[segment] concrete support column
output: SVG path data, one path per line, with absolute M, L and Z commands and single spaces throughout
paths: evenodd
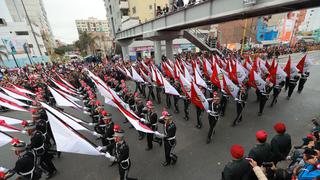
M 161 41 L 159 40 L 154 40 L 154 56 L 155 64 L 158 65 L 161 63 Z
M 129 45 L 133 42 L 132 38 L 131 40 L 122 40 L 118 41 L 121 46 L 122 53 L 123 59 L 123 60 L 128 61 L 129 59 Z
M 171 60 L 173 60 L 173 41 L 174 40 L 170 39 L 165 41 L 166 43 L 166 57 Z

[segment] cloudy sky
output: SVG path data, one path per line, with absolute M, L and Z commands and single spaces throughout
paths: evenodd
M 67 43 L 71 43 L 78 39 L 78 35 L 75 23 L 75 19 L 86 19 L 89 17 L 95 17 L 99 19 L 106 19 L 106 11 L 104 7 L 104 3 L 103 0 L 43 0 L 48 17 L 54 35 L 56 39 L 59 39 Z

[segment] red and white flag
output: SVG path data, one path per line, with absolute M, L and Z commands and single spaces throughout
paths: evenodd
M 20 106 L 30 106 L 16 99 L 1 92 L 0 93 L 0 98 L 2 98 L 8 101 L 15 103 Z
M 23 107 L 15 103 L 10 101 L 3 98 L 0 98 L 0 106 L 2 106 L 12 110 L 23 111 L 27 111 L 25 112 L 29 111 L 27 110 Z
M 174 78 L 174 73 L 172 68 L 165 62 L 162 63 L 162 68 L 165 73 L 167 77 L 172 78 Z
M 132 79 L 135 81 L 140 82 L 144 82 L 144 81 L 140 75 L 136 72 L 135 68 L 131 67 L 132 73 Z
M 57 73 L 56 74 L 64 84 L 68 86 L 70 88 L 74 90 L 76 89 L 76 88 L 61 76 Z
M 278 84 L 285 80 L 286 75 L 287 75 L 279 65 L 277 64 L 275 68 L 272 68 L 274 69 L 270 72 L 269 77 L 272 83 L 276 85 L 280 85 Z
M 63 91 L 59 89 L 53 88 L 52 86 L 52 88 L 65 97 L 70 100 L 75 101 L 79 101 L 81 100 L 71 95 L 66 93 Z
M 198 107 L 202 109 L 207 111 L 209 109 L 209 105 L 207 100 L 202 92 L 195 83 L 192 82 L 191 85 L 191 98 L 190 98 L 192 103 L 196 105 Z
M 210 62 L 206 59 L 204 59 L 203 68 L 204 73 L 208 79 L 209 78 L 211 77 L 213 72 L 212 71 L 212 66 Z
M 83 135 L 80 134 L 75 130 L 63 123 L 62 119 L 59 119 L 55 116 L 49 112 L 47 110 L 47 114 L 48 118 L 53 134 L 54 138 L 56 141 L 56 145 L 57 151 L 72 153 L 81 154 L 92 155 L 96 155 L 97 156 L 102 154 L 95 148 L 95 146 L 86 140 Z
M 77 93 L 73 90 L 68 87 L 60 82 L 55 80 L 52 78 L 50 79 L 53 83 L 54 84 L 60 89 L 66 92 L 67 93 L 74 95 L 77 95 Z
M 132 79 L 132 76 L 128 69 L 125 67 L 123 67 L 126 73 L 126 76 Z
M 9 135 L 3 132 L 0 132 L 0 147 L 1 147 L 11 142 L 13 138 Z
M 286 73 L 287 77 L 291 78 L 298 74 L 298 68 L 297 70 L 296 66 L 293 65 L 291 60 L 291 56 L 289 54 L 289 58 L 285 67 L 284 70 Z
M 17 85 L 13 85 L 14 88 L 19 91 L 23 93 L 24 93 L 32 95 L 36 95 L 30 91 L 26 89 L 21 86 Z
M 152 79 L 151 78 L 153 77 L 151 77 L 144 73 L 144 72 L 141 68 L 140 70 L 141 74 L 144 80 L 149 83 L 152 83 Z
M 1 88 L 5 93 L 14 98 L 17 99 L 28 101 L 33 101 L 32 99 L 25 94 L 16 90 L 12 88 L 5 87 L 1 87 Z
M 208 87 L 206 83 L 203 79 L 198 72 L 194 66 L 194 80 L 196 84 L 202 87 L 207 88 L 208 88 Z
M 186 80 L 182 74 L 180 72 L 179 77 L 180 77 L 179 79 L 181 84 L 181 88 L 185 95 L 190 98 L 191 96 L 191 86 L 190 82 Z
M 307 59 L 307 55 L 306 53 L 298 63 L 296 66 L 299 71 L 299 72 L 303 73 L 309 70 L 312 64 L 311 60 L 309 59 Z
M 186 68 L 188 67 L 184 66 L 184 75 L 185 79 L 189 81 L 190 82 L 194 81 L 193 80 L 192 77 L 189 72 L 190 70 Z
M 222 69 L 216 64 L 218 63 L 214 63 L 213 67 L 213 71 L 212 75 L 210 79 L 212 83 L 220 89 L 223 87 L 222 80 L 222 76 L 224 73 Z
M 246 77 L 247 77 L 244 67 L 242 67 L 242 65 L 238 62 L 237 62 L 232 66 L 232 70 L 230 74 L 230 78 L 237 84 L 241 84 Z
M 164 78 L 163 79 L 164 85 L 165 93 L 168 94 L 179 96 L 180 96 L 180 95 L 176 89 Z
M 237 98 L 238 93 L 239 91 L 239 87 L 234 84 L 228 77 L 229 76 L 223 75 L 223 89 L 227 94 L 231 95 L 235 98 Z
M 18 128 L 7 123 L 6 122 L 5 120 L 0 120 L 0 131 L 7 132 L 21 132 L 22 130 Z
M 249 77 L 249 82 L 248 80 L 249 85 L 253 86 L 255 88 L 259 89 L 260 91 L 264 91 L 266 82 L 252 69 L 250 72 Z
M 0 116 L 0 120 L 4 120 L 6 123 L 10 125 L 21 124 L 23 120 L 13 118 L 4 116 Z
M 68 99 L 54 89 L 49 86 L 48 87 L 56 102 L 58 106 L 63 106 L 76 108 L 77 109 L 82 108 L 82 107 L 73 101 L 74 100 Z

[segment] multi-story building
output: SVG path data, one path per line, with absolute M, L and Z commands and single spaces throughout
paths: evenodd
M 7 54 L 5 58 L 2 56 L 3 61 L 3 65 L 10 67 L 15 67 L 15 63 L 14 60 L 16 60 L 19 66 L 23 66 L 31 61 L 35 63 L 48 60 L 47 56 L 42 55 L 46 53 L 46 49 L 40 32 L 40 28 L 36 25 L 32 23 L 32 29 L 28 23 L 24 22 L 7 22 L 3 19 L 0 18 L 0 46 L 5 47 L 3 51 Z
M 44 5 L 42 0 L 5 0 L 7 6 L 10 14 L 14 22 L 22 22 L 27 21 L 27 16 L 28 16 L 32 24 L 36 24 L 40 29 L 41 34 L 43 38 L 48 54 L 51 54 L 53 51 L 54 46 L 55 48 L 55 43 L 52 31 L 48 20 L 46 11 L 45 10 Z M 24 8 L 23 6 L 24 3 Z
M 156 14 L 156 8 L 159 6 L 162 10 L 167 3 L 169 7 L 169 1 L 173 0 L 104 0 L 110 29 L 110 33 L 111 37 L 115 37 L 115 34 L 119 31 L 126 29 L 144 22 L 155 18 Z
M 320 25 L 320 8 L 314 8 L 310 9 L 307 9 L 306 12 L 305 17 L 303 22 L 299 28 L 300 31 L 308 32 L 313 31 L 319 29 Z
M 97 20 L 99 19 L 92 17 L 90 17 L 86 20 L 76 20 L 76 26 L 80 37 L 81 33 L 86 32 L 91 35 L 95 42 L 94 44 L 94 48 L 88 48 L 89 53 L 94 54 L 101 54 L 103 57 L 111 52 L 112 45 L 112 41 L 110 37 L 109 36 L 110 34 L 107 20 Z
M 84 20 L 76 20 L 76 26 L 79 33 L 84 32 L 104 32 L 108 37 L 109 35 L 108 20 L 98 20 L 98 19 L 93 17 L 89 17 L 88 19 Z

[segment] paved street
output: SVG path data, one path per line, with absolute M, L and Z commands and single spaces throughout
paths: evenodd
M 116 110 L 107 106 L 104 108 L 113 114 L 113 120 L 121 125 L 126 133 L 125 138 L 130 147 L 130 155 L 132 163 L 130 176 L 145 180 L 179 180 L 186 179 L 191 180 L 198 179 L 203 180 L 216 179 L 220 179 L 222 170 L 225 164 L 230 160 L 229 149 L 233 144 L 238 143 L 244 146 L 247 154 L 249 150 L 255 143 L 255 132 L 260 129 L 265 129 L 269 134 L 269 139 L 275 134 L 272 127 L 276 122 L 281 121 L 287 125 L 287 130 L 292 136 L 295 144 L 300 144 L 302 136 L 306 135 L 311 126 L 310 120 L 320 114 L 320 66 L 316 65 L 311 68 L 311 73 L 310 77 L 306 83 L 302 94 L 294 93 L 290 100 L 286 100 L 286 95 L 283 91 L 279 96 L 278 103 L 272 108 L 266 106 L 263 116 L 259 117 L 257 116 L 259 105 L 255 101 L 256 97 L 253 89 L 249 93 L 249 100 L 243 114 L 244 121 L 234 128 L 230 127 L 231 123 L 236 116 L 235 103 L 233 100 L 229 101 L 225 117 L 221 118 L 217 126 L 213 141 L 207 146 L 206 139 L 208 128 L 207 113 L 202 116 L 203 128 L 199 130 L 195 128 L 196 120 L 196 113 L 193 104 L 190 109 L 191 118 L 188 122 L 183 119 L 183 112 L 173 115 L 177 126 L 177 145 L 175 151 L 179 158 L 176 166 L 162 167 L 161 164 L 164 160 L 164 148 L 155 143 L 153 151 L 145 151 L 147 140 L 139 141 L 137 132 L 133 129 L 129 129 L 129 124 L 123 124 L 124 117 Z M 112 180 L 119 179 L 117 166 L 109 167 L 110 162 L 105 157 L 89 156 L 63 153 L 61 159 L 55 159 L 54 162 L 59 172 L 53 179 L 95 180 Z M 13 167 L 17 158 L 10 149 L 10 145 L 0 148 L 0 166 L 9 167 Z M 28 113 L 9 112 L 4 114 L 10 116 L 15 117 L 32 118 Z M 72 114 L 89 122 L 89 117 L 74 110 L 68 109 L 66 110 Z M 320 56 L 320 52 L 310 52 L 310 58 L 314 59 L 314 63 L 319 64 Z M 156 106 L 159 116 L 165 101 L 163 95 L 162 104 Z M 299 60 L 302 54 L 296 54 L 291 57 L 295 63 Z M 279 59 L 280 64 L 287 62 L 287 56 Z M 88 135 L 88 137 L 99 145 L 100 141 L 95 140 L 92 135 Z M 183 111 L 183 102 L 179 101 L 180 111 Z M 19 135 L 23 140 L 28 138 Z

